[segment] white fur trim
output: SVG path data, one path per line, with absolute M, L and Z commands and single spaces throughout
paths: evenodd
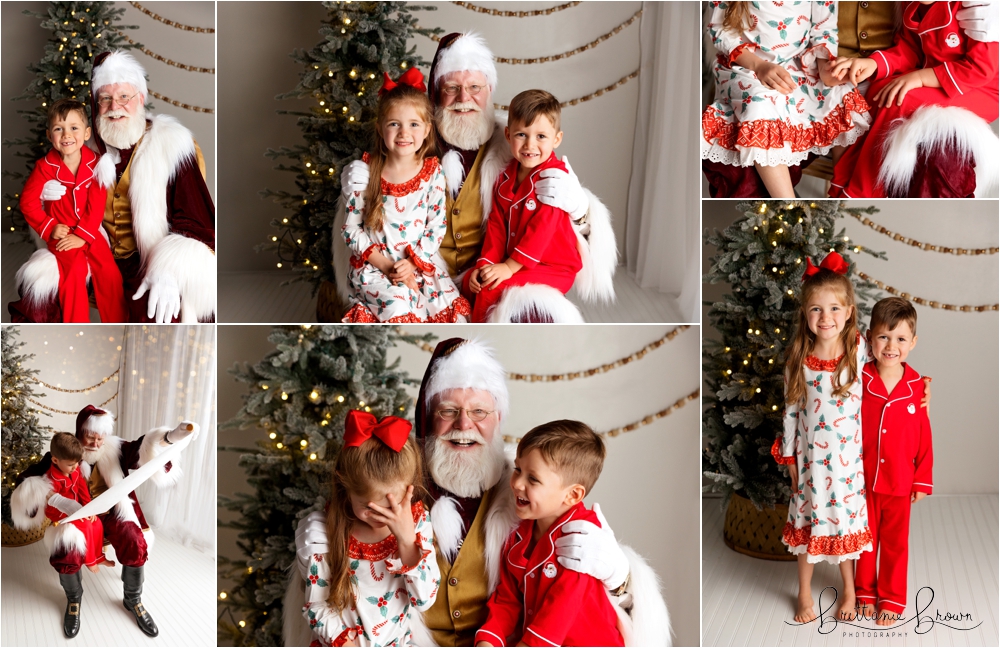
M 331 236 L 332 255 L 337 292 L 344 303 L 349 303 L 353 295 L 353 291 L 348 279 L 350 271 L 350 264 L 349 260 L 352 254 L 342 234 L 343 229 L 346 223 L 346 204 L 342 194 L 337 203 L 336 211 Z
M 107 144 L 108 152 L 101 156 L 95 168 L 94 173 L 100 186 L 106 189 L 115 184 L 116 180 L 116 166 L 120 159 L 120 155 L 117 150 Z
M 98 452 L 97 460 L 94 464 L 100 473 L 102 478 L 108 486 L 112 486 L 120 482 L 124 477 L 120 464 L 121 456 L 121 446 L 124 440 L 120 437 L 111 435 L 104 438 L 103 444 Z
M 587 221 L 585 227 L 589 227 L 589 235 L 586 239 L 577 230 L 578 246 L 583 262 L 583 267 L 577 276 L 573 287 L 584 301 L 591 303 L 603 302 L 608 303 L 613 302 L 615 298 L 613 279 L 618 263 L 618 252 L 614 233 L 611 223 L 611 214 L 605 205 L 589 190 L 583 189 L 589 198 L 589 207 Z
M 134 504 L 130 497 L 126 497 L 113 506 L 113 510 L 119 521 L 134 523 L 136 526 L 140 526 L 139 521 L 134 509 Z
M 489 312 L 487 316 L 489 323 L 507 323 L 525 321 L 533 312 L 549 315 L 554 323 L 585 323 L 578 308 L 557 289 L 544 284 L 529 284 L 521 286 L 513 286 L 506 289 L 500 300 Z
M 504 135 L 504 128 L 507 122 L 507 112 L 499 112 L 495 114 L 496 126 L 490 140 L 486 143 L 487 151 L 479 166 L 480 178 L 480 198 L 483 209 L 482 220 L 482 227 L 485 228 L 492 205 L 493 190 L 497 179 L 502 171 L 513 158 L 508 144 Z
M 85 535 L 73 523 L 56 526 L 51 526 L 46 529 L 43 538 L 44 545 L 49 549 L 50 556 L 59 553 L 75 551 L 82 556 L 86 555 L 87 544 Z
M 502 422 L 506 420 L 509 409 L 509 396 L 506 383 L 506 372 L 496 359 L 493 349 L 479 339 L 469 339 L 462 343 L 448 355 L 440 358 L 434 364 L 434 370 L 425 390 L 426 405 L 430 407 L 434 397 L 443 392 L 452 389 L 472 388 L 489 392 L 493 397 Z
M 628 590 L 632 605 L 630 614 L 632 643 L 625 644 L 634 646 L 672 646 L 669 614 L 663 597 L 659 578 L 643 557 L 624 544 L 619 544 L 628 559 L 631 577 L 631 581 Z
M 139 452 L 138 466 L 142 466 L 168 448 L 159 444 L 172 428 L 162 427 L 150 431 L 144 436 Z M 160 470 L 152 475 L 151 480 L 158 488 L 171 487 L 179 481 L 182 475 L 178 462 L 179 458 L 171 460 L 171 471 Z
M 451 72 L 474 71 L 483 73 L 486 77 L 488 84 L 494 92 L 497 87 L 497 73 L 493 55 L 482 36 L 475 32 L 467 32 L 458 37 L 446 48 L 441 51 L 434 68 L 434 83 Z
M 81 430 L 92 432 L 98 434 L 103 437 L 107 437 L 114 434 L 114 415 L 106 410 L 101 410 L 103 414 L 93 414 L 86 419 L 81 425 Z
M 15 282 L 18 291 L 28 303 L 30 307 L 38 307 L 56 300 L 58 296 L 59 273 L 58 264 L 54 254 L 44 248 L 35 251 L 16 273 Z
M 148 93 L 144 69 L 134 57 L 125 50 L 115 50 L 93 72 L 91 83 L 92 93 L 96 97 L 102 87 L 118 83 L 127 83 L 133 86 L 143 97 L 144 103 Z
M 199 241 L 179 234 L 168 234 L 147 252 L 145 276 L 153 283 L 158 276 L 167 275 L 172 277 L 176 280 L 181 296 L 181 306 L 180 319 L 182 323 L 196 323 L 200 320 L 212 318 L 215 313 L 217 286 L 216 257 L 211 248 Z
M 488 594 L 492 595 L 499 581 L 503 546 L 507 539 L 519 523 L 513 491 L 510 487 L 510 479 L 513 469 L 512 461 L 509 461 L 499 482 L 484 524 L 486 566 L 488 578 Z
M 450 150 L 440 159 L 440 165 L 446 181 L 446 186 L 452 198 L 455 199 L 458 195 L 460 189 L 465 178 L 465 173 L 461 155 L 456 150 Z
M 438 645 L 432 635 L 426 624 L 422 611 L 418 610 L 414 607 L 411 607 L 410 627 L 409 627 L 412 637 L 412 645 L 417 646 L 425 646 L 429 647 Z
M 45 506 L 48 496 L 53 490 L 50 480 L 45 476 L 35 476 L 24 479 L 11 494 L 11 516 L 15 527 L 19 529 L 24 530 L 40 527 L 45 521 Z
M 958 107 L 924 106 L 916 110 L 909 119 L 896 120 L 884 143 L 884 156 L 878 179 L 888 196 L 904 195 L 908 190 L 917 161 L 918 148 L 922 146 L 925 152 L 952 142 L 959 155 L 972 157 L 976 166 L 976 197 L 996 197 L 1000 167 L 1000 142 L 985 121 L 970 111 Z
M 430 518 L 433 526 L 437 549 L 442 554 L 449 564 L 453 563 L 457 555 L 464 528 L 464 522 L 458 510 L 456 501 L 452 497 L 443 496 L 436 501 L 431 510 Z

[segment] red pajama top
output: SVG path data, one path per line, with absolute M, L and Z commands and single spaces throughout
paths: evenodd
M 46 243 L 55 244 L 51 237 L 54 227 L 59 224 L 70 226 L 71 231 L 89 244 L 95 243 L 100 237 L 106 199 L 106 189 L 100 187 L 93 173 L 99 157 L 89 148 L 85 145 L 81 149 L 81 161 L 75 177 L 64 163 L 59 153 L 51 149 L 42 159 L 38 160 L 23 189 L 20 206 L 27 222 Z M 66 192 L 59 200 L 43 202 L 41 198 L 42 189 L 45 183 L 55 178 L 67 188 Z
M 922 376 L 904 362 L 904 374 L 889 395 L 873 361 L 863 367 L 862 378 L 864 392 L 862 400 L 862 444 L 866 486 L 869 491 L 892 496 L 909 496 L 911 492 L 933 493 L 932 471 L 933 461 L 931 430 L 926 409 L 920 405 L 925 393 Z
M 494 593 L 488 601 L 489 615 L 487 621 L 476 634 L 475 642 L 486 641 L 495 646 L 507 646 L 520 641 L 530 646 L 623 646 L 623 640 L 617 628 L 617 617 L 602 583 L 593 577 L 565 568 L 556 560 L 555 541 L 562 536 L 561 528 L 571 520 L 586 520 L 600 527 L 598 517 L 579 502 L 554 522 L 550 528 L 529 551 L 535 520 L 523 520 L 508 539 L 501 553 L 503 563 L 500 570 L 500 580 Z
M 91 497 L 87 482 L 82 475 L 78 465 L 69 475 L 65 475 L 56 465 L 52 464 L 46 475 L 50 482 L 54 493 L 84 505 L 90 503 Z M 55 522 L 67 518 L 68 514 L 53 506 L 47 504 L 45 508 L 45 514 L 48 519 Z
M 542 170 L 554 168 L 566 171 L 566 167 L 553 153 L 545 162 L 531 170 L 530 174 L 516 187 L 518 166 L 517 160 L 512 160 L 501 173 L 494 188 L 494 197 L 487 223 L 482 252 L 476 264 L 478 268 L 499 263 L 510 257 L 528 269 L 542 266 L 552 270 L 575 274 L 583 268 L 577 244 L 577 240 L 567 213 L 538 200 L 534 188 Z

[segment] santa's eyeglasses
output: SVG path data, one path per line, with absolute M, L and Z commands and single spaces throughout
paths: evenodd
M 137 92 L 131 96 L 123 93 L 114 97 L 107 95 L 100 95 L 97 100 L 97 104 L 102 108 L 109 108 L 113 102 L 119 106 L 126 106 L 134 98 L 141 93 Z
M 449 96 L 457 96 L 463 88 L 463 86 L 452 84 L 443 86 L 442 91 Z M 481 85 L 471 85 L 467 86 L 464 86 L 465 91 L 472 96 L 478 95 L 482 91 L 485 86 Z
M 454 408 L 443 408 L 435 410 L 435 415 L 446 421 L 454 421 L 458 419 L 462 411 L 466 412 L 468 418 L 474 422 L 480 422 L 495 411 L 489 411 L 477 408 L 476 409 Z

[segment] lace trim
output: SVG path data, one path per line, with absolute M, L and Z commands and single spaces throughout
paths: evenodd
M 356 559 L 362 559 L 374 562 L 387 559 L 398 553 L 398 546 L 395 536 L 391 534 L 384 539 L 375 543 L 364 543 L 350 535 L 348 550 L 349 557 Z M 410 507 L 414 523 L 417 523 L 424 513 L 424 508 L 421 502 L 416 502 Z
M 871 550 L 872 539 L 870 530 L 867 526 L 862 530 L 851 534 L 835 536 L 812 536 L 811 527 L 797 528 L 790 522 L 786 522 L 782 535 L 782 540 L 789 548 L 791 552 L 797 554 L 806 553 L 810 556 L 822 557 L 826 556 L 841 559 L 837 562 L 848 559 L 856 559 L 862 552 Z
M 781 441 L 782 441 L 781 437 L 775 438 L 775 440 L 771 448 L 771 454 L 777 463 L 783 465 L 795 464 L 795 456 L 786 457 L 782 455 Z
M 440 167 L 438 158 L 433 156 L 424 158 L 422 167 L 418 174 L 409 180 L 403 183 L 397 184 L 390 183 L 381 178 L 381 191 L 383 195 L 397 197 L 404 197 L 415 192 L 420 186 L 424 182 L 428 181 Z M 368 165 L 370 156 L 367 152 L 363 154 L 362 160 Z
M 411 245 L 407 245 L 406 252 L 410 259 L 423 274 L 428 275 L 432 275 L 436 272 L 436 268 L 433 264 L 420 259 Z

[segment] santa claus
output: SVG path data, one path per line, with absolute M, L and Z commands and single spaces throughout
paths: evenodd
M 95 144 L 102 156 L 95 170 L 99 183 L 108 190 L 102 230 L 121 272 L 132 322 L 214 321 L 216 299 L 216 276 L 214 206 L 205 181 L 205 162 L 191 132 L 170 115 L 148 115 L 145 108 L 148 93 L 144 69 L 128 52 L 120 50 L 102 53 L 95 58 L 91 83 Z M 58 267 L 54 254 L 42 248 L 17 273 L 16 284 L 21 299 L 8 305 L 13 322 L 62 322 L 58 301 Z M 66 191 L 65 185 L 54 179 L 44 185 L 42 200 L 58 200 Z
M 510 479 L 513 466 L 504 449 L 501 425 L 507 416 L 509 403 L 505 372 L 488 347 L 479 341 L 453 338 L 438 344 L 423 378 L 415 412 L 416 435 L 425 452 L 429 498 L 441 587 L 431 608 L 410 620 L 415 645 L 473 645 L 475 633 L 487 621 L 487 601 L 499 582 L 501 551 L 505 541 L 519 523 Z M 656 575 L 642 557 L 618 541 L 595 503 L 602 527 L 583 521 L 572 521 L 564 527 L 567 535 L 556 542 L 557 560 L 565 567 L 602 580 L 618 610 L 619 628 L 627 646 L 665 646 L 670 644 L 669 617 Z M 283 609 L 285 645 L 307 645 L 310 639 L 310 625 L 298 615 L 304 605 L 304 584 L 311 555 L 328 553 L 326 512 L 316 511 L 303 518 L 295 534 L 299 573 L 290 580 Z
M 114 416 L 105 410 L 89 405 L 77 413 L 76 434 L 84 449 L 80 470 L 89 487 L 91 497 L 95 498 L 122 481 L 129 473 L 148 462 L 169 446 L 198 433 L 199 425 L 185 421 L 176 428 L 163 427 L 154 429 L 134 441 L 127 441 L 113 434 Z M 100 516 L 103 527 L 104 541 L 111 544 L 122 567 L 123 600 L 124 608 L 133 615 L 140 629 L 149 636 L 156 636 L 159 630 L 141 601 L 145 565 L 153 539 L 134 491 L 128 493 L 110 510 Z M 64 632 L 73 637 L 80 628 L 80 607 L 83 591 L 80 571 L 87 549 L 85 536 L 72 523 L 46 527 L 44 540 L 50 552 L 49 562 L 58 573 L 67 598 L 67 608 L 64 617 Z M 45 504 L 53 505 L 53 487 L 46 475 L 52 463 L 51 455 L 47 452 L 41 460 L 20 474 L 11 497 L 11 514 L 15 526 L 20 529 L 37 528 L 45 522 Z M 161 470 L 153 473 L 151 480 L 157 487 L 170 487 L 178 481 L 182 471 L 168 461 Z
M 490 211 L 495 180 L 513 157 L 504 136 L 507 115 L 494 113 L 493 95 L 498 83 L 493 54 L 477 33 L 453 33 L 441 38 L 429 74 L 428 93 L 433 106 L 442 169 L 446 179 L 447 230 L 439 250 L 455 283 L 462 286 L 461 277 L 474 266 L 482 247 L 485 224 Z M 583 188 L 564 156 L 568 172 L 555 169 L 543 171 L 535 188 L 539 201 L 567 212 L 573 221 L 584 266 L 574 285 L 580 297 L 589 303 L 614 300 L 612 279 L 617 263 L 617 250 L 608 209 L 590 192 Z M 558 289 L 541 285 L 529 285 L 508 289 L 492 313 L 491 322 L 522 321 L 583 322 L 579 311 Z M 369 166 L 359 159 L 349 164 L 341 175 L 343 198 L 364 192 L 369 182 Z M 349 302 L 350 289 L 347 283 L 350 254 L 341 236 L 333 236 L 333 260 L 340 298 Z M 346 219 L 346 209 L 340 207 L 333 231 L 339 234 Z

